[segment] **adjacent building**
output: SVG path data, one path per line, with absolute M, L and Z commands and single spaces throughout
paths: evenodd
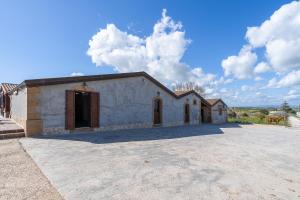
M 0 86 L 0 114 L 5 117 L 8 118 L 10 117 L 10 97 L 8 93 L 10 91 L 16 87 L 17 85 L 18 84 L 6 83 L 2 83 Z
M 224 123 L 227 119 L 226 104 L 221 100 L 206 100 L 194 91 L 175 93 L 156 80 L 145 72 L 136 72 L 132 73 L 128 73 L 86 76 L 54 78 L 26 80 L 9 91 L 10 106 L 9 115 L 14 121 L 24 128 L 27 137 L 38 134 L 69 133 L 80 131 L 93 131 L 112 130 L 134 128 L 145 128 L 162 126 L 164 127 L 188 124 L 215 123 Z

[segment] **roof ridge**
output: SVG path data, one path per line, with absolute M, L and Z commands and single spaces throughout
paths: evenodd
M 68 83 L 79 82 L 93 81 L 104 80 L 108 80 L 122 78 L 126 78 L 142 76 L 148 79 L 156 85 L 168 93 L 172 96 L 178 99 L 183 97 L 192 93 L 199 97 L 199 98 L 204 99 L 201 95 L 200 95 L 194 90 L 187 91 L 186 93 L 178 95 L 160 82 L 147 73 L 143 71 L 140 71 L 136 72 L 119 73 L 109 74 L 90 75 L 84 76 L 74 76 L 50 78 L 32 79 L 25 80 L 20 84 L 8 93 L 12 93 L 15 90 L 22 87 L 30 87 L 48 85 L 52 85 Z

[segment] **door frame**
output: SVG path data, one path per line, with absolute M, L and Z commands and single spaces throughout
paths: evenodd
M 158 97 L 154 97 L 152 101 L 152 122 L 153 126 L 162 126 L 163 122 L 163 102 L 162 98 Z M 160 103 L 160 113 L 159 118 L 160 116 L 160 123 L 158 124 L 153 123 L 155 122 L 155 112 L 154 114 L 155 103 L 158 99 Z
M 76 128 L 75 125 L 75 93 L 78 92 L 83 92 L 90 93 L 90 128 L 99 128 L 100 126 L 100 92 L 92 90 L 72 89 L 70 90 L 65 90 L 65 95 L 66 93 L 65 100 L 65 129 L 67 130 L 71 130 L 80 129 L 82 128 Z M 98 102 L 97 101 L 98 106 L 97 110 L 93 111 L 92 108 L 92 99 L 93 94 L 97 94 L 98 97 L 96 98 Z M 68 109 L 70 109 L 70 105 L 68 105 L 67 94 L 68 92 L 72 92 L 72 108 L 71 113 L 68 113 Z M 94 123 L 92 114 L 95 114 L 96 116 L 97 122 Z M 72 117 L 69 117 L 68 114 L 72 114 Z
M 190 124 L 190 104 L 189 103 L 185 103 L 183 108 L 183 112 L 184 124 Z M 185 113 L 186 109 L 186 106 L 188 106 L 188 120 L 186 123 L 186 111 Z

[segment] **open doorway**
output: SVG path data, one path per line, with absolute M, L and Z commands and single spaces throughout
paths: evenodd
M 201 122 L 204 123 L 210 123 L 211 121 L 211 107 L 208 105 L 204 103 L 201 103 Z
M 84 127 L 91 127 L 91 94 L 88 92 L 77 92 L 76 90 L 75 95 L 75 128 Z
M 185 123 L 189 123 L 190 121 L 190 109 L 189 104 L 185 104 L 184 109 L 184 121 Z
M 162 124 L 162 100 L 158 98 L 154 99 L 154 107 L 153 105 L 154 110 L 153 115 L 154 113 L 153 119 L 153 123 L 154 125 L 158 125 Z

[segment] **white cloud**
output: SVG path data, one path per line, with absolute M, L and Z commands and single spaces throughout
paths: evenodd
M 296 71 L 293 71 L 289 73 L 283 77 L 279 80 L 276 79 L 278 78 L 273 78 L 270 80 L 269 81 L 267 87 L 276 88 L 288 87 L 299 86 L 300 84 L 300 70 Z
M 292 95 L 296 94 L 296 90 L 290 90 L 288 93 L 288 95 Z
M 299 99 L 300 101 L 300 92 L 298 92 L 295 90 L 290 90 L 286 96 L 283 98 L 288 101 L 292 100 L 296 100 Z
M 284 100 L 289 101 L 293 100 L 297 100 L 300 99 L 300 94 L 296 94 L 294 95 L 288 95 L 284 97 Z
M 258 63 L 254 69 L 254 73 L 258 74 L 267 72 L 271 70 L 271 67 L 265 62 L 261 62 L 259 63 Z
M 264 79 L 263 78 L 259 76 L 257 76 L 253 79 L 256 81 L 260 81 Z
M 287 101 L 296 100 L 300 100 L 300 90 L 298 90 L 292 89 L 294 90 L 290 90 L 286 96 L 283 98 Z
M 175 82 L 181 82 L 192 81 L 203 86 L 211 84 L 216 82 L 216 75 L 212 74 L 205 74 L 202 69 L 199 67 L 193 69 L 188 65 L 180 61 L 191 41 L 185 38 L 185 33 L 182 29 L 182 23 L 173 21 L 170 17 L 166 15 L 166 10 L 164 9 L 160 20 L 154 25 L 152 34 L 146 37 L 141 37 L 124 32 L 120 30 L 113 24 L 108 24 L 105 29 L 100 29 L 98 33 L 95 34 L 89 42 L 89 48 L 87 53 L 91 58 L 93 63 L 100 67 L 103 66 L 112 66 L 116 72 L 145 71 L 165 84 L 170 85 Z
M 241 88 L 242 91 L 246 91 L 249 90 L 249 86 L 245 85 L 244 84 Z
M 281 72 L 288 71 L 293 69 L 300 68 L 300 5 L 300 1 L 294 1 L 290 3 L 282 6 L 281 8 L 274 12 L 272 16 L 267 20 L 257 27 L 248 27 L 246 37 L 249 42 L 249 44 L 255 48 L 262 47 L 266 47 L 266 56 L 268 60 L 272 66 L 277 72 Z
M 300 85 L 300 70 L 296 71 L 293 71 L 289 73 L 280 80 L 278 81 L 277 86 L 280 87 L 284 87 L 295 86 Z
M 80 72 L 75 72 L 71 73 L 71 76 L 84 76 L 84 74 Z
M 240 51 L 239 55 L 230 56 L 222 61 L 222 65 L 225 75 L 233 75 L 235 78 L 242 79 L 254 77 L 255 82 L 263 79 L 257 75 L 274 70 L 278 76 L 278 78 L 273 78 L 268 82 L 267 87 L 277 88 L 294 86 L 295 85 L 299 85 L 298 71 L 300 67 L 300 1 L 294 1 L 284 5 L 273 13 L 270 18 L 264 21 L 260 26 L 248 27 L 245 37 L 248 42 Z M 264 50 L 266 62 L 260 62 L 254 67 L 257 60 L 256 51 L 260 48 Z M 245 46 L 247 47 L 245 51 Z
M 293 69 L 300 68 L 300 53 L 299 55 L 300 49 L 300 38 L 298 39 L 292 40 L 286 41 L 288 40 L 279 39 L 268 42 L 266 46 L 266 51 L 267 57 L 269 61 L 273 67 L 277 72 L 282 72 L 287 71 Z M 300 30 L 300 25 L 299 28 Z
M 276 87 L 277 83 L 277 78 L 273 78 L 269 80 L 267 86 L 267 88 L 271 88 Z
M 222 93 L 226 93 L 228 90 L 225 88 L 223 88 L 219 91 Z
M 252 49 L 248 46 L 244 46 L 239 53 L 239 55 L 230 56 L 223 60 L 221 64 L 225 72 L 225 76 L 233 75 L 235 78 L 240 79 L 244 79 L 252 77 L 253 71 L 253 67 L 255 64 L 257 60 L 257 55 L 250 50 Z
M 292 40 L 300 37 L 300 31 L 298 27 L 300 26 L 300 1 L 294 1 L 284 5 L 276 11 L 273 14 L 269 19 L 265 21 L 258 27 L 249 27 L 246 34 L 246 38 L 248 39 L 250 44 L 254 47 L 262 47 L 268 43 L 268 42 L 273 40 L 277 38 L 281 38 L 287 40 Z

